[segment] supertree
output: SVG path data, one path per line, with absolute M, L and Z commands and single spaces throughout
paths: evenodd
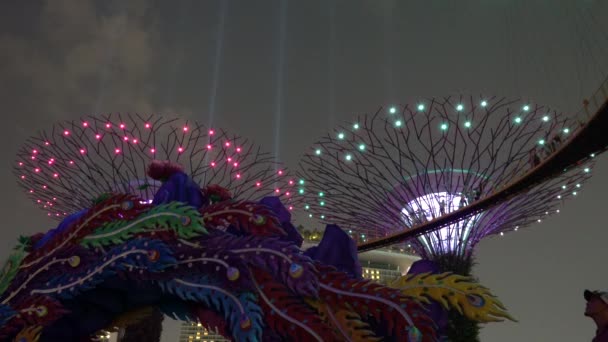
M 257 200 L 269 195 L 281 196 L 287 204 L 292 202 L 294 181 L 286 176 L 286 172 L 270 153 L 262 152 L 261 147 L 246 139 L 220 129 L 206 128 L 202 124 L 152 115 L 126 114 L 110 114 L 103 116 L 89 116 L 76 121 L 68 121 L 54 125 L 52 129 L 29 139 L 19 152 L 14 170 L 19 179 L 19 183 L 27 192 L 30 198 L 51 217 L 59 219 L 90 204 L 92 200 L 105 193 L 117 192 L 130 193 L 150 201 L 162 182 L 147 177 L 146 170 L 152 160 L 170 161 L 181 164 L 198 184 L 216 184 L 231 190 L 233 196 L 243 200 Z
M 316 143 L 301 161 L 300 192 L 305 198 L 305 208 L 312 217 L 339 224 L 353 234 L 354 238 L 361 242 L 380 238 L 421 224 L 463 207 L 501 189 L 508 183 L 536 166 L 570 137 L 579 124 L 550 108 L 518 100 L 477 96 L 452 96 L 422 100 L 401 106 L 382 108 L 373 114 L 360 116 L 354 122 L 340 127 Z M 559 206 L 568 197 L 576 196 L 585 180 L 590 177 L 591 166 L 587 162 L 541 184 L 523 195 L 514 197 L 491 209 L 406 242 L 411 251 L 437 263 L 442 270 L 471 275 L 474 247 L 484 237 L 518 230 L 551 214 L 559 212 Z M 451 332 L 450 341 L 471 340 L 460 326 L 460 333 Z M 473 337 L 477 334 L 474 325 L 469 328 Z
M 261 151 L 260 147 L 248 140 L 217 129 L 205 128 L 202 124 L 152 115 L 126 114 L 111 114 L 103 116 L 90 116 L 57 124 L 48 132 L 42 132 L 37 136 L 30 138 L 20 150 L 14 171 L 30 198 L 52 218 L 62 219 L 76 211 L 91 205 L 93 200 L 107 193 L 130 193 L 151 203 L 162 182 L 147 177 L 146 170 L 151 161 L 157 159 L 178 163 L 187 170 L 195 182 L 202 184 L 215 184 L 231 190 L 233 196 L 245 200 L 258 200 L 270 194 L 284 197 L 287 203 L 293 202 L 290 190 L 295 181 L 287 179 L 286 173 L 270 154 Z M 163 315 L 155 314 L 150 315 L 155 322 L 151 324 L 150 320 L 132 325 L 124 336 L 148 334 L 151 341 L 159 334 Z
M 61 217 L 60 225 L 50 231 L 21 238 L 0 274 L 0 339 L 18 341 L 80 341 L 90 339 L 116 327 L 137 327 L 123 334 L 139 340 L 158 340 L 158 323 L 163 313 L 182 320 L 197 321 L 236 341 L 370 341 L 386 340 L 418 342 L 434 341 L 437 318 L 423 306 L 430 298 L 445 308 L 457 308 L 470 318 L 479 321 L 493 321 L 510 317 L 499 302 L 487 289 L 468 278 L 450 274 L 412 273 L 388 287 L 361 278 L 354 241 L 337 226 L 328 226 L 320 243 L 314 251 L 300 249 L 302 239 L 291 222 L 289 203 L 297 204 L 292 195 L 297 183 L 281 168 L 257 152 L 245 155 L 249 145 L 239 140 L 195 124 L 187 125 L 152 117 L 148 118 L 109 116 L 104 118 L 89 117 L 85 120 L 55 126 L 52 132 L 31 140 L 19 155 L 17 175 L 28 193 L 53 217 Z M 337 256 L 328 262 L 322 260 L 329 254 Z M 163 126 L 166 130 L 165 136 L 158 133 Z

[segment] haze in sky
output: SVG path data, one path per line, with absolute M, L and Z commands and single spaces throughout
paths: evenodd
M 90 113 L 126 112 L 159 113 L 209 123 L 255 140 L 294 169 L 305 150 L 337 124 L 385 105 L 406 102 L 410 99 L 468 93 L 521 98 L 575 114 L 585 97 L 597 88 L 608 73 L 608 2 L 604 1 L 398 1 L 389 0 L 229 1 L 45 1 L 0 1 L 0 97 L 3 113 L 0 183 L 4 192 L 0 199 L 3 228 L 0 232 L 0 258 L 4 260 L 19 235 L 47 230 L 55 224 L 31 204 L 17 187 L 11 171 L 18 147 L 29 136 L 59 120 L 71 120 Z M 501 299 L 519 322 L 487 324 L 482 331 L 482 341 L 590 341 L 596 327 L 583 314 L 583 288 L 608 288 L 606 253 L 608 230 L 602 216 L 608 191 L 608 157 L 600 156 L 591 181 L 586 184 L 576 200 L 567 202 L 560 215 L 503 237 L 486 239 L 478 247 L 475 275 Z M 178 323 L 167 321 L 162 341 L 176 341 Z M 304 226 L 317 226 L 315 221 L 300 220 Z

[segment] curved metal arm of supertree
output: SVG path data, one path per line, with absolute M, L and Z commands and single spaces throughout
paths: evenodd
M 524 175 L 557 149 L 579 128 L 579 124 L 546 107 L 508 99 L 458 96 L 427 100 L 412 104 L 380 110 L 371 115 L 364 115 L 351 125 L 338 128 L 334 133 L 320 140 L 302 160 L 299 177 L 305 180 L 305 208 L 321 219 L 339 224 L 355 232 L 360 242 L 383 238 L 439 218 L 499 191 L 512 181 Z M 474 245 L 485 236 L 516 230 L 547 215 L 558 211 L 557 206 L 566 198 L 577 194 L 582 184 L 590 175 L 591 165 L 585 164 L 562 173 L 537 185 L 524 194 L 513 196 L 493 207 L 419 236 L 412 244 L 417 252 L 427 257 L 451 253 L 466 255 L 470 253 Z
M 152 115 L 126 114 L 112 114 L 103 116 L 88 116 L 79 120 L 60 123 L 53 126 L 51 130 L 29 139 L 19 152 L 14 171 L 19 178 L 19 183 L 34 201 L 51 216 L 60 219 L 73 212 L 89 206 L 94 199 L 106 193 L 118 192 L 132 193 L 148 201 L 161 184 L 146 177 L 146 169 L 152 160 L 166 160 L 180 164 L 196 183 L 203 185 L 216 184 L 230 190 L 234 197 L 246 200 L 257 200 L 270 194 L 284 196 L 284 202 L 296 202 L 289 189 L 294 186 L 294 181 L 286 176 L 288 172 L 275 162 L 272 155 L 261 151 L 260 147 L 247 139 L 232 135 L 223 130 L 207 128 L 198 123 Z

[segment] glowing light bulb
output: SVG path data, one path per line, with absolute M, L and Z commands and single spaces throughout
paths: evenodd
M 86 150 L 85 149 L 81 149 L 79 150 L 80 154 L 85 154 L 86 152 Z
M 464 105 L 460 104 L 459 103 L 456 107 L 457 111 L 462 111 L 464 109 Z
M 23 166 L 24 165 L 23 162 L 19 162 L 18 164 L 19 166 Z
M 54 173 L 53 176 L 54 178 L 58 178 L 60 176 L 56 173 Z
M 278 189 L 275 189 L 275 193 L 280 193 L 280 189 L 276 188 Z
M 466 121 L 464 124 L 464 125 L 466 128 L 470 128 L 471 127 L 471 123 L 470 121 Z
M 395 120 L 395 125 L 396 127 L 400 127 L 402 126 L 402 122 L 401 120 L 397 120 L 396 122 Z
M 69 163 L 71 165 L 75 164 L 74 163 L 74 161 L 70 160 Z
M 122 151 L 118 148 L 115 149 L 115 154 L 118 154 Z
M 208 133 L 210 135 L 214 135 L 215 133 L 215 131 L 213 130 L 209 130 Z
M 324 201 L 320 201 L 320 203 L 318 203 L 322 206 L 325 206 L 325 202 Z
M 179 153 L 182 153 L 184 150 L 184 148 L 180 146 L 181 147 L 177 147 L 179 148 L 177 149 Z
M 541 145 L 544 145 L 545 144 L 545 140 L 543 139 L 542 139 L 537 142 Z
M 110 123 L 106 123 L 105 127 L 106 125 L 106 128 L 111 128 L 111 124 Z
M 188 126 L 184 126 L 183 129 L 184 132 L 188 132 L 189 129 Z
M 225 142 L 225 146 L 228 147 L 230 147 L 231 143 L 230 145 L 230 142 Z
M 40 169 L 39 168 L 35 168 L 34 171 L 34 172 L 39 173 L 40 171 Z
M 305 180 L 304 179 L 300 179 L 299 182 L 300 185 L 304 185 L 305 184 Z
M 345 156 L 345 158 L 348 162 L 349 161 L 352 159 L 352 155 L 348 154 Z
M 33 154 L 37 154 L 39 152 L 35 149 L 33 150 L 32 151 Z
M 293 185 L 294 184 L 293 180 L 289 180 L 289 183 L 288 181 L 289 185 Z
M 310 208 L 310 206 L 309 205 L 305 205 L 305 210 L 309 210 Z
M 300 189 L 298 190 L 299 194 L 304 194 L 304 189 Z
M 45 146 L 49 146 L 50 144 L 50 142 L 46 141 L 45 140 L 45 144 L 44 142 Z
M 145 123 L 144 127 L 147 129 L 149 129 L 151 127 L 150 123 Z
M 528 111 L 530 109 L 529 105 L 524 105 L 523 108 L 524 111 Z
M 353 126 L 353 130 L 354 129 L 356 130 L 360 128 L 359 124 L 357 123 L 356 122 Z
M 124 141 L 128 141 L 130 139 L 126 136 L 124 137 L 123 138 Z
M 421 111 L 425 109 L 425 108 L 424 104 L 419 104 L 417 107 L 418 110 Z
M 256 187 L 260 187 L 261 185 L 261 183 L 260 182 L 256 182 L 255 186 L 256 184 Z
M 240 153 L 241 151 L 241 147 L 237 147 L 236 150 L 237 153 Z
M 394 107 L 392 107 L 389 109 L 389 113 L 391 114 L 395 114 L 397 111 L 398 110 Z
M 564 133 L 568 134 L 570 131 L 570 129 L 568 128 L 564 128 L 563 131 Z
M 155 153 L 157 151 L 153 148 L 151 148 L 150 151 L 151 153 Z
M 545 122 L 548 122 L 550 118 L 548 117 L 550 116 L 545 115 L 547 116 L 543 116 L 542 120 Z
M 216 164 L 215 162 L 211 162 L 210 164 L 213 168 L 214 166 L 215 168 Z
M 321 154 L 321 150 L 319 149 L 318 148 L 315 152 L 316 155 L 320 155 Z
M 238 165 L 237 161 L 236 163 L 235 161 L 233 164 L 234 167 L 237 167 Z
M 487 101 L 483 100 L 481 103 L 481 105 L 482 107 L 486 107 L 487 105 Z
M 99 140 L 101 139 L 101 135 L 100 134 L 96 134 L 95 137 L 98 141 Z
M 319 197 L 324 197 L 324 193 L 323 192 L 319 192 L 318 196 L 319 194 Z
M 360 151 L 364 151 L 365 149 L 365 145 L 364 144 L 360 144 L 358 148 L 359 148 Z
M 124 123 L 122 123 L 119 125 L 120 129 L 124 129 L 126 127 Z
M 448 129 L 448 125 L 447 123 L 443 123 L 442 125 L 441 123 L 440 129 L 445 131 L 446 130 Z
M 344 139 L 345 136 L 344 133 L 339 133 L 338 135 L 338 139 L 342 139 L 340 140 Z
M 283 175 L 283 170 L 279 170 L 278 173 L 278 175 Z
M 236 178 L 239 179 L 241 178 L 241 175 L 240 174 L 236 174 Z
M 589 168 L 585 168 L 584 171 L 585 172 L 587 173 L 591 171 L 590 170 Z
M 69 136 L 70 132 L 67 130 L 66 130 L 63 132 L 64 136 Z
M 89 123 L 88 125 L 88 121 L 87 123 L 86 121 L 82 123 L 83 127 L 88 127 Z
M 138 142 L 138 140 L 137 139 L 133 139 L 132 142 L 133 144 L 137 144 Z
M 514 120 L 516 124 L 517 122 L 517 124 L 521 123 L 522 119 L 520 117 L 516 117 Z

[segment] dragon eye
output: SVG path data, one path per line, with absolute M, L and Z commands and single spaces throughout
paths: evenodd
M 483 307 L 485 304 L 485 300 L 480 296 L 472 294 L 468 294 L 467 296 L 467 300 L 468 300 L 470 304 L 476 307 Z

